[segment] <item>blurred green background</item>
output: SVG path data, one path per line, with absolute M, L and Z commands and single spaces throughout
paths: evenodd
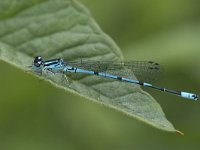
M 151 90 L 145 88 L 158 102 L 161 106 L 167 117 L 175 126 L 179 130 L 184 132 L 186 136 L 180 136 L 158 130 L 122 114 L 64 91 L 57 89 L 44 81 L 41 81 L 1 61 L 0 66 L 1 70 L 0 77 L 0 98 L 0 149 L 3 150 L 60 150 L 107 149 L 111 150 L 148 149 L 152 150 L 159 149 L 172 149 L 176 150 L 189 149 L 196 150 L 200 149 L 200 145 L 199 141 L 200 137 L 200 125 L 199 114 L 200 116 L 199 102 L 193 102 L 171 95 Z M 146 0 L 108 0 L 95 1 L 93 0 L 80 0 L 84 5 L 90 9 L 91 13 L 104 32 L 111 36 L 123 51 L 125 60 L 153 60 L 159 62 L 165 69 L 165 78 L 156 84 L 174 89 L 189 91 L 194 92 L 199 94 L 200 82 L 200 58 L 200 1 L 196 0 L 174 0 L 162 1 L 154 0 L 150 1 Z

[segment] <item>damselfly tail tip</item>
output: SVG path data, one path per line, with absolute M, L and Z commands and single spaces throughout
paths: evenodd
M 199 96 L 195 94 L 195 100 L 198 100 Z
M 195 100 L 195 101 L 198 100 L 199 96 L 196 94 L 185 92 L 181 92 L 181 95 L 180 96 L 185 98 Z

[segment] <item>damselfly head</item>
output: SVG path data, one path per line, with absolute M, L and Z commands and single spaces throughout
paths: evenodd
M 42 57 L 40 56 L 36 56 L 34 59 L 33 64 L 35 67 L 39 67 L 43 64 Z

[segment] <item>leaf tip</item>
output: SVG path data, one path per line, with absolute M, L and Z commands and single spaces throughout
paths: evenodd
M 177 130 L 176 133 L 177 135 L 184 136 L 184 133 L 182 132 Z

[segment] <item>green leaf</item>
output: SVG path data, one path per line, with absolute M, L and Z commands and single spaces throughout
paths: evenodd
M 0 18 L 0 56 L 1 60 L 5 61 L 21 69 L 26 71 L 26 66 L 30 66 L 34 56 L 40 55 L 47 59 L 61 57 L 67 60 L 76 60 L 81 58 L 93 60 L 122 60 L 123 58 L 120 50 L 112 40 L 105 34 L 101 30 L 92 18 L 88 11 L 81 4 L 74 0 L 28 0 L 22 0 L 18 4 L 17 1 L 8 1 L 0 2 L 1 9 Z M 83 96 L 90 100 L 100 103 L 111 108 L 113 108 L 130 116 L 158 128 L 166 131 L 177 132 L 172 125 L 166 118 L 159 104 L 146 92 L 142 91 L 140 87 L 132 84 L 123 83 L 118 81 L 105 79 L 93 76 L 82 76 L 78 78 L 69 78 L 63 82 L 62 76 L 58 74 L 55 75 L 45 74 L 44 78 L 55 86 L 74 93 L 78 95 Z

